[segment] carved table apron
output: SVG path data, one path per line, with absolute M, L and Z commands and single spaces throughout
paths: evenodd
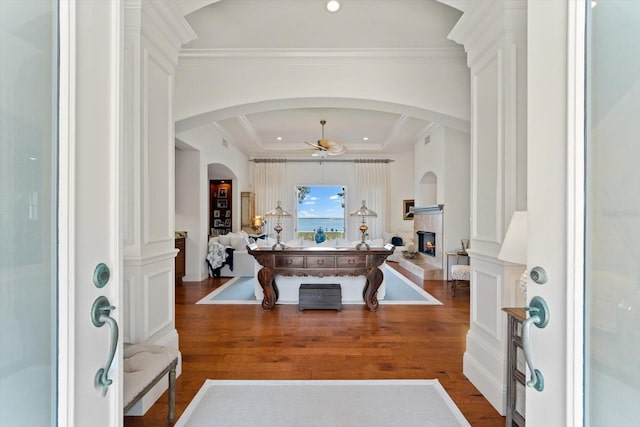
M 374 311 L 378 308 L 377 291 L 383 280 L 383 274 L 379 267 L 389 255 L 393 254 L 394 245 L 387 245 L 383 248 L 371 248 L 367 250 L 358 250 L 354 248 L 328 247 L 314 247 L 274 249 L 249 244 L 248 251 L 262 267 L 259 271 L 257 277 L 264 293 L 262 307 L 266 310 L 272 310 L 278 299 L 278 289 L 274 276 L 313 276 L 317 277 L 340 276 L 366 276 L 366 282 L 363 292 L 363 299 L 370 311 Z

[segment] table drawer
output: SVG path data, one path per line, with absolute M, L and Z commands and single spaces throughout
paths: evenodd
M 275 268 L 304 268 L 304 256 L 276 256 L 275 259 Z
M 335 268 L 335 257 L 331 256 L 306 256 L 306 268 L 314 269 L 315 268 Z
M 366 257 L 363 256 L 359 257 L 352 257 L 346 256 L 344 257 L 339 257 L 337 260 L 337 264 L 339 268 L 362 268 L 366 267 Z

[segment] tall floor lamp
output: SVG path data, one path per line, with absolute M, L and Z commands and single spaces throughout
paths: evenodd
M 358 227 L 361 232 L 361 242 L 356 245 L 356 249 L 359 250 L 363 245 L 367 250 L 371 248 L 369 246 L 366 242 L 366 233 L 368 229 L 365 218 L 369 216 L 372 217 L 377 217 L 377 213 L 367 208 L 365 200 L 363 200 L 362 205 L 359 209 L 350 213 L 350 216 L 361 216 L 361 225 Z
M 264 217 L 271 218 L 276 218 L 276 226 L 273 228 L 276 232 L 276 243 L 272 247 L 272 251 L 278 248 L 285 249 L 285 245 L 281 241 L 280 233 L 283 229 L 281 223 L 283 217 L 289 217 L 293 215 L 281 207 L 281 201 L 277 201 L 277 205 L 276 208 L 266 213 Z

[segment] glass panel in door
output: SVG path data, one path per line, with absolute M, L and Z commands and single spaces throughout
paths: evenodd
M 3 425 L 19 426 L 55 426 L 57 398 L 57 279 L 56 225 L 57 221 L 57 90 L 58 48 L 57 1 L 41 1 L 1 0 L 0 5 L 0 412 Z
M 585 426 L 624 426 L 637 425 L 640 415 L 640 304 L 640 165 L 640 2 L 624 0 L 600 0 L 587 3 L 587 101 L 586 192 L 587 202 L 585 240 L 586 244 L 585 337 Z

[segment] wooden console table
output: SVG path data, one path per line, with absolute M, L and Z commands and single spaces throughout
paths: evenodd
M 290 276 L 313 276 L 317 277 L 340 276 L 366 276 L 366 284 L 363 291 L 363 298 L 369 310 L 374 311 L 378 308 L 377 291 L 383 280 L 383 274 L 379 267 L 389 255 L 393 254 L 394 245 L 387 245 L 383 248 L 372 248 L 368 250 L 358 250 L 354 248 L 313 247 L 295 248 L 288 248 L 281 250 L 276 250 L 266 247 L 258 247 L 253 243 L 247 247 L 248 253 L 254 256 L 258 263 L 262 266 L 257 276 L 264 293 L 262 307 L 266 310 L 271 310 L 277 302 L 278 296 L 278 289 L 275 280 L 275 275 Z

